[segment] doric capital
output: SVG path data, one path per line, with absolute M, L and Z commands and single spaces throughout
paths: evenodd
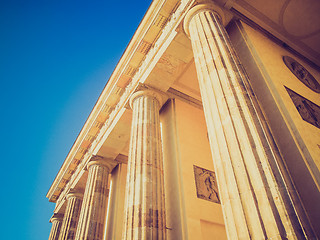
M 211 2 L 205 2 L 197 5 L 196 5 L 190 9 L 186 15 L 183 23 L 183 27 L 185 32 L 188 36 L 190 35 L 189 30 L 189 24 L 192 18 L 198 13 L 208 11 L 214 13 L 220 20 L 223 25 L 227 24 L 226 23 L 226 20 L 225 11 L 219 6 Z
M 140 97 L 144 96 L 149 96 L 155 99 L 159 102 L 159 106 L 161 107 L 165 102 L 168 98 L 168 96 L 163 92 L 159 90 L 149 86 L 145 84 L 139 84 L 139 85 L 136 90 L 131 96 L 129 100 L 129 105 L 132 110 L 134 100 L 138 99 Z
M 70 190 L 66 197 L 67 200 L 71 199 L 69 198 L 73 198 L 82 199 L 83 198 L 83 194 L 84 193 L 73 190 Z
M 157 92 L 153 90 L 141 90 L 136 92 L 131 96 L 129 104 L 131 109 L 133 108 L 133 104 L 134 100 L 140 97 L 145 96 L 149 96 L 155 98 L 159 103 L 160 106 L 163 102 L 162 96 Z
M 107 158 L 97 155 L 93 155 L 91 159 L 87 165 L 87 169 L 88 169 L 92 166 L 97 165 L 108 168 L 109 173 L 118 163 L 117 161 L 111 158 Z
M 55 221 L 60 221 L 60 223 L 63 219 L 63 214 L 58 213 L 54 213 L 52 217 L 50 218 L 49 222 L 53 223 Z

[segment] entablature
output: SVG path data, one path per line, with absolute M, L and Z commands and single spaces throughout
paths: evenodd
M 164 92 L 170 91 L 172 92 L 179 91 L 183 83 L 177 81 L 187 70 L 191 71 L 193 63 L 193 55 L 190 43 L 182 29 L 182 22 L 189 9 L 196 4 L 203 1 L 195 1 L 159 0 L 152 2 L 150 7 L 120 60 L 84 126 L 71 149 L 47 194 L 50 201 L 55 202 L 59 199 L 63 199 L 63 196 L 68 189 L 76 184 L 83 175 L 83 170 L 92 155 L 101 153 L 116 158 L 119 153 L 113 152 L 110 146 L 106 147 L 107 143 L 120 119 L 130 115 L 126 107 L 129 98 L 136 90 L 140 84 L 145 84 Z M 245 21 L 250 20 L 260 24 L 277 37 L 291 44 L 289 36 L 283 37 L 280 32 L 266 21 L 262 14 L 255 15 L 251 12 L 252 8 L 250 1 L 216 0 L 215 2 L 225 8 L 222 10 L 226 13 L 225 26 L 233 18 L 239 18 Z M 317 51 L 301 51 L 301 45 L 298 49 L 317 64 Z M 191 89 L 187 94 L 200 106 L 199 94 Z M 129 130 L 124 122 L 119 132 Z M 292 46 L 296 46 L 297 39 L 293 38 Z M 120 142 L 126 147 L 127 139 Z M 258 2 L 254 7 L 259 8 Z M 284 12 L 282 12 L 279 16 L 284 16 Z M 287 10 L 283 4 L 282 9 Z
M 152 51 L 156 46 L 162 31 L 167 24 L 173 13 L 176 10 L 180 3 L 174 0 L 165 1 L 161 0 L 159 1 L 154 1 L 151 5 L 132 39 L 105 87 L 84 126 L 72 147 L 47 194 L 50 201 L 55 202 L 76 170 L 79 164 L 93 152 L 96 146 L 98 141 L 101 137 L 101 132 L 107 128 L 118 114 L 120 108 L 119 101 L 124 92 L 128 93 L 128 88 L 132 89 L 132 85 L 128 86 L 132 81 L 133 76 L 136 76 L 138 71 L 142 67 L 142 63 L 150 60 L 150 58 L 146 59 L 148 55 L 154 55 L 156 51 Z

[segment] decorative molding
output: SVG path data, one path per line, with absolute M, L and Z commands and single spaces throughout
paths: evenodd
M 108 170 L 108 172 L 111 172 L 114 167 L 118 164 L 117 160 L 110 158 L 106 158 L 102 156 L 97 155 L 93 155 L 89 162 L 88 161 L 86 168 L 87 166 L 87 169 L 91 168 L 89 167 L 94 165 L 105 166 Z
M 49 222 L 53 223 L 51 222 L 55 221 L 62 221 L 63 219 L 63 217 L 64 215 L 60 213 L 54 213 L 50 219 Z
M 165 103 L 168 98 L 167 94 L 157 89 L 151 87 L 145 84 L 142 84 L 140 82 L 135 91 L 135 92 L 132 93 L 129 100 L 129 105 L 132 110 L 132 103 L 134 100 L 135 99 L 140 96 L 151 96 L 155 98 L 159 102 L 160 108 Z
M 167 92 L 168 96 L 171 98 L 177 98 L 187 103 L 200 109 L 204 109 L 203 108 L 202 102 L 197 99 L 190 96 L 173 88 L 169 88 Z
M 153 25 L 162 29 L 166 24 L 167 23 L 168 19 L 167 17 L 161 14 L 159 14 Z
M 189 24 L 191 20 L 194 16 L 200 12 L 209 11 L 210 11 L 216 14 L 223 24 L 224 25 L 226 25 L 227 22 L 225 14 L 225 10 L 224 10 L 219 6 L 210 1 L 211 2 L 206 2 L 196 5 L 188 11 L 183 22 L 183 28 L 187 36 L 189 36 Z
M 152 45 L 153 44 L 144 40 L 140 43 L 140 44 L 137 50 L 139 52 L 143 54 L 147 54 L 150 49 L 151 49 Z
M 73 197 L 80 199 L 84 198 L 83 197 L 83 193 L 82 192 L 78 192 L 73 189 L 71 190 L 70 190 L 66 197 L 67 201 L 68 200 Z

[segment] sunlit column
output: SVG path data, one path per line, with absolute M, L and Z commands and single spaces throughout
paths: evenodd
M 61 231 L 59 238 L 59 240 L 71 240 L 75 239 L 76 226 L 77 226 L 78 221 L 81 207 L 83 195 L 82 193 L 81 193 L 72 192 L 67 195 L 66 200 L 67 198 L 67 205 L 64 216 L 62 224 Z
M 114 159 L 108 159 L 98 156 L 94 156 L 87 166 L 88 170 L 88 176 L 82 205 L 76 235 L 76 239 L 94 240 L 98 240 L 103 239 L 104 227 L 106 216 L 107 207 L 108 189 L 107 190 L 108 182 L 108 177 L 111 170 L 116 165 Z
M 125 194 L 124 190 L 126 186 L 127 164 L 121 162 L 112 172 L 111 179 L 110 190 L 108 202 L 108 210 L 107 217 L 108 217 L 106 225 L 106 234 L 105 239 L 121 239 L 122 235 L 122 227 L 123 227 Z
M 49 240 L 58 240 L 62 223 L 63 217 L 63 215 L 55 213 L 51 218 L 50 221 L 52 224 L 51 231 L 49 236 Z
M 166 239 L 165 224 L 165 205 L 164 200 L 163 165 L 162 151 L 160 135 L 160 128 L 159 113 L 161 97 L 157 92 L 149 90 L 136 92 L 131 98 L 130 105 L 133 111 L 130 146 L 129 149 L 128 168 L 126 194 L 125 213 L 125 220 L 124 233 L 122 239 L 126 240 L 133 239 Z
M 288 192 L 276 163 L 275 158 L 270 148 L 246 88 L 247 80 L 221 20 L 222 10 L 214 6 L 202 4 L 191 9 L 185 18 L 184 27 L 191 40 L 207 125 L 209 138 L 217 176 L 228 237 L 230 239 L 304 239 L 305 235 L 299 223 L 293 204 L 290 200 Z

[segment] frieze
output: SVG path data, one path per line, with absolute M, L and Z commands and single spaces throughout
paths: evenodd
M 220 202 L 218 191 L 218 188 L 215 174 L 214 172 L 194 165 L 195 182 L 196 184 L 197 196 L 198 198 L 206 200 L 217 203 L 221 203 Z

